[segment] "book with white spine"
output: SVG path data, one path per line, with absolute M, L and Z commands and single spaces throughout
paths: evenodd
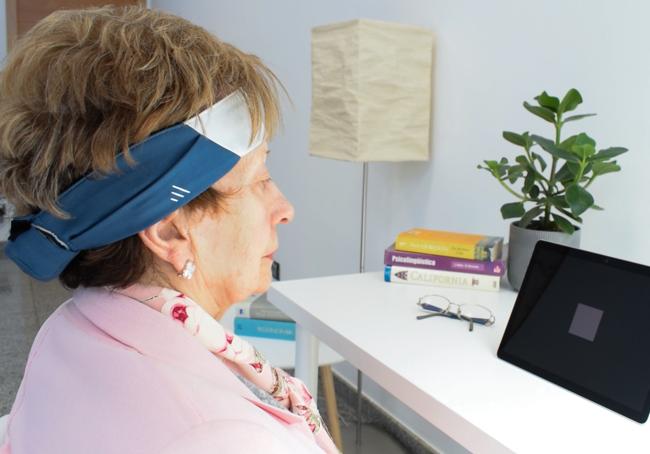
M 387 282 L 413 284 L 447 287 L 470 289 L 493 291 L 498 291 L 500 287 L 500 277 L 488 275 L 435 270 L 418 268 L 387 265 L 385 267 L 384 280 Z
M 266 320 L 287 321 L 294 321 L 266 299 L 266 293 L 263 293 L 251 301 L 248 301 L 244 303 L 240 303 L 237 310 L 237 316 L 240 317 Z

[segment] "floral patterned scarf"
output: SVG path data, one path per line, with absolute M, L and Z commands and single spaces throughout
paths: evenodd
M 278 368 L 272 367 L 256 348 L 246 341 L 227 330 L 201 307 L 187 296 L 172 289 L 163 288 L 154 296 L 143 300 L 130 295 L 147 293 L 151 294 L 152 289 L 136 285 L 117 292 L 143 303 L 181 323 L 186 330 L 200 341 L 215 355 L 228 361 L 230 366 L 242 376 L 266 392 L 283 407 L 305 419 L 312 432 L 317 444 L 327 453 L 339 453 L 323 422 L 312 396 L 303 382 Z

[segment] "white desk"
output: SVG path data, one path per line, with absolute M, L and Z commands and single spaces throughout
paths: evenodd
M 384 283 L 382 273 L 368 273 L 274 283 L 267 296 L 270 301 L 299 323 L 296 374 L 308 384 L 316 374 L 317 345 L 314 336 L 334 349 L 356 367 L 432 424 L 472 452 L 483 453 L 515 452 L 520 453 L 621 453 L 650 452 L 650 423 L 642 425 L 501 360 L 495 356 L 517 294 L 507 289 L 497 293 Z M 467 323 L 445 318 L 414 319 L 421 312 L 416 305 L 417 298 L 428 293 L 442 294 L 457 302 L 482 304 L 490 308 L 497 319 L 492 327 L 477 326 L 469 333 Z

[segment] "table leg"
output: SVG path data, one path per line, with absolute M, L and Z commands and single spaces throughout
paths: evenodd
M 319 367 L 320 376 L 327 410 L 328 420 L 328 428 L 334 442 L 339 450 L 339 451 L 343 452 L 343 447 L 339 421 L 336 397 L 332 371 L 330 364 Z
M 317 400 L 318 386 L 318 356 L 319 350 L 318 339 L 307 330 L 297 323 L 296 326 L 296 347 L 295 370 L 295 377 L 303 381 L 312 395 L 314 400 Z
M 362 382 L 363 374 L 359 368 L 357 374 L 357 406 L 356 413 L 357 417 L 356 430 L 356 435 L 355 442 L 358 449 L 362 446 L 362 410 L 361 412 L 362 405 Z

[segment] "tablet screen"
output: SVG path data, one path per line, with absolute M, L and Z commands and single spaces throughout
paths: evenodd
M 650 410 L 650 363 L 647 359 L 650 352 L 650 268 L 600 255 L 545 242 L 538 242 L 533 255 L 498 352 L 499 357 L 637 421 L 644 423 Z

